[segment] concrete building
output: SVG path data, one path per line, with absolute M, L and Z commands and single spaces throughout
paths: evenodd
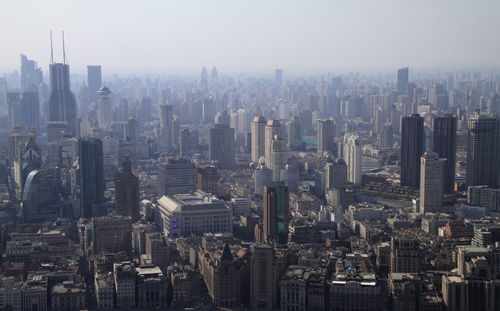
M 0 309 L 5 310 L 22 311 L 22 282 L 17 282 L 12 279 L 3 279 L 0 283 Z
M 167 295 L 167 280 L 158 266 L 142 266 L 135 269 L 137 270 L 136 283 L 137 297 L 136 304 L 137 308 L 146 310 L 159 309 L 163 309 L 168 306 Z
M 174 139 L 173 130 L 173 105 L 161 104 L 160 107 L 160 146 L 163 150 L 168 151 L 172 151 L 174 146 L 173 137 Z
M 162 272 L 167 272 L 167 268 L 169 264 L 169 249 L 167 241 L 165 237 L 160 233 L 154 232 L 156 233 L 146 233 L 146 254 L 151 261 L 152 264 L 159 267 Z
M 187 193 L 196 191 L 197 179 L 197 170 L 194 164 L 187 158 L 168 158 L 167 160 L 163 160 L 160 164 L 158 172 L 158 196 L 167 195 L 171 195 L 181 193 Z
M 288 187 L 282 182 L 274 182 L 268 186 L 264 186 L 263 220 L 264 224 L 263 223 L 264 243 L 270 243 L 275 242 L 281 244 L 286 244 L 288 240 L 289 205 L 289 196 Z
M 318 120 L 318 132 L 317 136 L 318 144 L 317 151 L 318 157 L 323 157 L 327 154 L 334 157 L 335 149 L 335 134 L 336 136 L 335 122 L 329 118 L 324 120 Z
M 420 264 L 419 249 L 418 240 L 410 238 L 402 237 L 391 237 L 391 260 L 390 271 L 400 273 L 420 273 Z
M 48 281 L 46 275 L 29 275 L 27 279 L 24 283 L 22 287 L 22 311 L 30 311 L 34 310 L 41 311 L 47 311 L 48 309 L 47 296 L 48 298 Z
M 347 165 L 347 181 L 355 185 L 361 185 L 361 154 L 362 154 L 360 142 L 357 135 L 351 134 L 347 134 L 344 136 L 343 147 L 343 157 Z
M 226 110 L 217 114 L 214 127 L 209 130 L 209 161 L 216 163 L 216 166 L 221 169 L 232 169 L 235 164 L 235 137 L 234 128 L 229 128 L 229 116 Z
M 280 181 L 280 174 L 281 170 L 285 168 L 288 154 L 288 149 L 285 140 L 276 135 L 271 142 L 271 160 L 268 167 L 272 170 L 273 174 L 273 181 Z
M 433 143 L 433 151 L 437 153 L 440 159 L 445 157 L 446 161 L 444 169 L 443 192 L 446 193 L 451 193 L 454 191 L 456 156 L 456 139 L 457 121 L 456 116 L 449 114 L 437 117 L 434 120 Z
M 420 193 L 420 213 L 424 214 L 430 212 L 434 213 L 441 212 L 442 208 L 443 189 L 446 165 L 446 159 L 439 158 L 438 154 L 428 150 L 421 158 Z
M 326 167 L 325 166 L 326 182 L 325 189 L 345 189 L 347 186 L 347 165 L 344 159 L 340 158 L 335 161 L 327 160 Z
M 425 141 L 423 124 L 424 122 L 424 118 L 417 114 L 412 114 L 414 115 L 402 117 L 402 122 L 401 144 L 400 153 L 400 168 L 401 166 L 400 179 L 401 185 L 416 188 L 420 186 L 420 168 L 421 160 L 420 158 L 424 152 Z
M 115 173 L 114 179 L 115 185 L 115 206 L 118 215 L 131 217 L 133 222 L 140 220 L 139 201 L 140 197 L 139 192 L 139 178 L 132 173 L 132 165 L 130 161 L 130 157 L 127 156 L 122 159 L 122 171 Z
M 47 122 L 66 122 L 66 127 L 65 132 L 70 135 L 75 136 L 76 134 L 76 100 L 74 95 L 71 91 L 69 65 L 65 63 L 52 63 L 49 65 L 50 73 L 50 92 L 48 101 Z
M 170 236 L 200 235 L 206 233 L 232 232 L 232 210 L 221 201 L 201 191 L 194 192 L 161 197 L 158 201 L 159 219 L 156 220 L 161 223 L 163 231 Z
M 97 117 L 99 128 L 104 129 L 111 129 L 111 123 L 113 120 L 113 104 L 110 96 L 111 92 L 109 88 L 104 86 L 98 90 Z
M 114 307 L 114 280 L 112 272 L 104 272 L 100 273 L 96 272 L 94 279 L 94 285 L 95 293 L 97 304 L 99 310 L 112 310 Z
M 210 194 L 217 195 L 218 193 L 218 184 L 219 178 L 216 167 L 212 165 L 200 165 L 197 169 L 197 189 Z
M 113 268 L 113 272 L 115 285 L 116 297 L 116 308 L 122 310 L 130 310 L 136 306 L 136 278 L 135 267 L 132 262 L 122 262 L 120 263 L 114 263 Z
M 264 150 L 265 148 L 265 163 L 270 169 L 271 162 L 272 152 L 271 154 L 272 148 L 273 139 L 279 139 L 283 137 L 282 128 L 279 120 L 269 120 L 266 125 L 265 128 L 265 133 L 264 137 L 265 143 Z
M 255 116 L 252 122 L 251 129 L 252 148 L 251 149 L 251 160 L 256 163 L 258 162 L 260 158 L 265 156 L 265 133 L 266 119 L 262 116 Z
M 268 168 L 261 162 L 259 166 L 254 170 L 254 184 L 255 188 L 254 190 L 256 195 L 258 195 L 263 196 L 264 192 L 264 186 L 266 186 L 270 184 L 273 180 L 273 176 L 272 172 L 273 171 Z
M 57 284 L 52 287 L 51 294 L 51 310 L 58 311 L 77 311 L 82 310 L 87 308 L 87 294 L 86 287 L 85 283 L 76 283 L 72 281 L 65 281 L 65 282 Z
M 132 219 L 128 216 L 105 216 L 103 217 L 94 217 L 92 220 L 92 224 L 93 228 L 92 233 L 93 253 L 95 254 L 124 252 L 130 255 L 132 248 Z
M 251 202 L 250 198 L 246 197 L 239 197 L 237 198 L 233 198 L 231 199 L 233 214 L 233 216 L 243 216 L 249 214 L 251 210 Z
M 250 263 L 250 306 L 252 310 L 272 310 L 276 308 L 277 302 L 277 262 L 273 247 L 267 244 L 260 244 L 255 246 Z

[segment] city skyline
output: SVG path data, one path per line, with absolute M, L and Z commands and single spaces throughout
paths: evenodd
M 0 71 L 10 71 L 18 68 L 19 54 L 23 53 L 38 61 L 41 68 L 46 72 L 50 61 L 49 30 L 54 32 L 54 59 L 58 62 L 63 60 L 60 30 L 66 33 L 66 55 L 74 73 L 84 73 L 87 65 L 102 65 L 107 73 L 194 73 L 204 66 L 208 68 L 216 67 L 224 72 L 267 72 L 277 67 L 282 68 L 288 73 L 313 72 L 379 71 L 408 66 L 414 70 L 437 68 L 444 70 L 498 68 L 500 64 L 496 56 L 500 50 L 500 45 L 487 34 L 500 26 L 494 14 L 500 10 L 500 2 L 482 1 L 482 6 L 464 1 L 433 3 L 426 1 L 410 4 L 395 1 L 342 3 L 335 1 L 309 3 L 282 1 L 267 3 L 258 1 L 242 3 L 225 2 L 213 3 L 197 1 L 185 3 L 153 3 L 155 11 L 141 3 L 128 2 L 119 7 L 110 1 L 101 2 L 69 3 L 61 1 L 46 1 L 39 3 L 17 1 L 6 4 L 0 15 L 0 33 L 6 42 L 17 42 L 3 49 L 4 61 Z M 21 22 L 28 19 L 30 23 Z

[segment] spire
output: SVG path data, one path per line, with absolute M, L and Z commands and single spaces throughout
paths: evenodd
M 232 261 L 233 259 L 233 257 L 228 244 L 226 242 L 225 245 L 221 258 L 221 261 Z
M 52 35 L 52 31 L 50 31 L 50 40 L 51 56 L 51 64 L 55 63 L 54 62 L 53 57 L 53 50 Z
M 66 60 L 65 47 L 64 35 L 64 31 L 62 31 L 62 37 L 63 53 L 63 63 L 66 64 Z

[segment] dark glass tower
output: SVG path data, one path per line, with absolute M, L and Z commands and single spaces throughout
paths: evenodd
M 452 193 L 454 190 L 455 169 L 456 155 L 456 125 L 457 123 L 455 115 L 447 114 L 446 115 L 437 117 L 434 120 L 433 147 L 433 151 L 439 155 L 439 158 L 446 158 L 446 160 L 444 171 L 444 176 L 443 193 Z
M 409 116 L 402 117 L 401 151 L 400 149 L 400 168 L 401 166 L 400 179 L 401 185 L 416 188 L 420 187 L 420 158 L 424 152 L 424 126 L 423 128 L 424 119 L 418 114 L 413 114 Z
M 61 63 L 50 64 L 50 74 L 51 86 L 48 104 L 48 122 L 66 122 L 66 129 L 68 133 L 74 136 L 76 133 L 76 100 L 70 89 L 70 80 L 69 65 Z
M 492 115 L 474 115 L 468 122 L 469 131 L 468 138 L 467 161 L 467 171 L 466 182 L 467 186 L 486 185 L 493 188 L 499 187 L 500 163 L 500 121 L 499 117 Z
M 102 84 L 101 70 L 101 66 L 89 66 L 91 65 L 87 66 L 88 80 L 89 103 L 97 103 L 98 99 L 98 95 L 97 91 L 101 88 Z
M 281 244 L 287 244 L 288 240 L 288 229 L 289 207 L 289 193 L 288 188 L 282 180 L 278 182 L 274 182 L 269 186 L 264 186 L 263 215 L 264 213 L 264 241 L 267 243 L 275 242 Z
M 235 164 L 235 153 L 234 148 L 235 140 L 234 129 L 229 127 L 229 116 L 226 110 L 217 114 L 214 127 L 209 130 L 209 160 L 211 161 L 217 162 L 216 166 L 220 169 L 232 169 Z
M 407 94 L 408 85 L 409 79 L 409 68 L 407 67 L 399 69 L 398 68 L 397 79 L 397 87 L 398 93 L 403 94 Z
M 115 203 L 117 214 L 124 216 L 130 216 L 134 223 L 140 219 L 139 204 L 139 178 L 132 173 L 132 165 L 128 156 L 124 156 L 122 163 L 122 171 L 115 174 L 114 179 L 116 192 L 115 195 Z
M 88 139 L 79 139 L 79 166 L 80 172 L 79 176 L 80 192 L 80 200 L 81 218 L 88 218 L 92 217 L 92 205 L 104 202 L 104 190 L 103 155 L 103 149 L 102 140 L 95 138 L 90 138 Z

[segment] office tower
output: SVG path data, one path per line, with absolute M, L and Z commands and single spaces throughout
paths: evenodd
M 273 173 L 273 181 L 280 181 L 280 171 L 285 168 L 286 163 L 288 154 L 287 147 L 285 140 L 276 135 L 273 139 L 271 145 L 271 161 L 269 167 Z
M 330 119 L 326 119 L 322 120 L 318 120 L 318 146 L 317 151 L 318 157 L 323 157 L 327 154 L 334 155 L 335 151 L 335 137 L 336 133 L 335 128 L 335 122 Z
M 390 123 L 386 123 L 382 126 L 382 130 L 380 136 L 380 147 L 382 150 L 391 149 L 393 148 L 393 127 Z
M 27 129 L 19 125 L 15 125 L 9 132 L 8 141 L 8 164 L 13 166 L 13 162 L 19 157 L 18 152 L 19 152 L 18 145 L 20 144 L 24 144 L 31 138 L 36 139 L 35 134 Z
M 445 158 L 446 160 L 443 184 L 443 189 L 444 193 L 450 193 L 454 192 L 455 171 L 456 159 L 456 139 L 457 121 L 455 116 L 447 113 L 446 115 L 437 117 L 434 120 L 433 145 L 433 151 L 437 153 L 440 158 Z
M 210 165 L 200 165 L 197 169 L 197 189 L 211 194 L 218 195 L 218 181 L 219 179 L 216 166 Z
M 130 255 L 132 248 L 132 219 L 127 216 L 104 216 L 102 217 L 96 217 L 92 218 L 92 236 L 93 252 L 96 256 L 98 254 L 123 252 Z
M 15 172 L 15 179 L 18 186 L 19 192 L 19 197 L 21 197 L 28 174 L 32 171 L 41 169 L 42 163 L 41 151 L 39 147 L 36 142 L 34 137 L 30 137 L 26 143 L 19 143 L 17 147 L 18 149 L 17 155 L 14 166 Z
M 63 204 L 61 204 L 61 179 L 58 168 L 51 168 L 47 169 L 32 170 L 28 175 L 25 182 L 22 197 L 22 211 L 23 221 L 27 223 L 33 223 L 37 222 L 41 223 L 45 221 L 54 221 L 62 216 L 60 211 Z
M 36 61 L 28 59 L 25 55 L 21 54 L 21 91 L 24 92 L 32 85 L 39 87 L 43 80 L 43 73 L 40 67 L 39 69 Z
M 347 165 L 344 159 L 340 158 L 334 161 L 329 157 L 326 164 L 326 186 L 325 184 L 326 189 L 345 189 L 347 186 Z
M 265 156 L 265 135 L 266 119 L 262 116 L 255 116 L 252 122 L 251 129 L 252 133 L 251 137 L 252 141 L 251 160 L 256 163 L 258 162 L 261 157 Z
M 22 125 L 24 120 L 21 109 L 21 94 L 18 92 L 6 92 L 7 110 L 8 115 L 10 124 L 10 127 L 14 127 L 17 123 L 17 125 Z
M 214 127 L 209 130 L 209 161 L 216 163 L 216 166 L 221 169 L 232 169 L 235 164 L 235 149 L 234 151 L 235 139 L 234 128 L 229 128 L 229 115 L 226 110 L 217 114 L 215 121 Z
M 264 163 L 260 162 L 258 166 L 254 171 L 254 184 L 255 188 L 254 190 L 256 195 L 258 195 L 263 196 L 264 192 L 264 186 L 266 186 L 270 184 L 273 180 L 273 171 L 266 167 Z
M 195 130 L 192 131 L 187 128 L 185 128 L 180 131 L 179 136 L 179 148 L 180 156 L 183 157 L 188 157 L 192 155 L 196 150 L 198 145 L 198 132 L 199 131 Z
M 203 99 L 202 102 L 202 116 L 204 123 L 209 123 L 213 121 L 214 119 L 215 113 L 215 111 L 216 113 L 214 100 L 210 98 L 211 99 Z
M 347 165 L 347 181 L 355 185 L 361 185 L 361 156 L 362 152 L 361 147 L 358 136 L 353 134 L 345 134 L 343 144 L 343 157 Z
M 139 190 L 139 178 L 133 174 L 129 155 L 122 158 L 122 168 L 121 172 L 117 172 L 114 177 L 115 187 L 115 204 L 117 215 L 130 216 L 133 222 L 140 220 L 139 203 L 140 199 Z
M 277 86 L 281 86 L 283 83 L 283 73 L 282 69 L 275 69 L 274 84 Z
M 87 67 L 88 85 L 88 95 L 89 103 L 97 103 L 98 99 L 98 90 L 102 87 L 101 67 L 100 65 L 94 66 L 88 65 Z M 87 111 L 81 111 L 81 114 L 83 114 Z
M 79 161 L 78 159 L 79 173 L 80 199 L 80 206 L 81 218 L 89 218 L 93 216 L 93 206 L 104 202 L 104 192 L 105 188 L 104 179 L 104 169 L 103 148 L 102 141 L 97 138 L 90 138 L 86 139 L 78 139 L 78 145 Z
M 152 101 L 151 97 L 143 97 L 141 101 L 137 114 L 137 118 L 140 123 L 151 121 Z
M 212 81 L 218 80 L 218 72 L 215 66 L 214 66 L 211 72 L 211 73 L 210 77 Z
M 277 182 L 273 182 L 268 186 L 264 186 L 263 211 L 264 219 L 263 230 L 265 243 L 277 243 L 286 245 L 288 241 L 288 229 L 289 207 L 289 196 L 288 187 L 281 181 Z
M 409 69 L 410 68 L 406 67 L 404 68 L 398 69 L 397 76 L 397 89 L 398 93 L 403 94 L 407 94 L 409 78 Z
M 165 150 L 169 151 L 173 150 L 173 105 L 168 105 L 164 104 L 160 106 L 160 146 Z
M 494 114 L 498 117 L 500 117 L 500 95 L 497 93 L 495 93 L 495 94 L 488 98 L 487 101 L 487 107 L 486 112 L 490 114 Z
M 179 136 L 181 124 L 181 121 L 178 115 L 174 115 L 173 117 L 172 124 L 172 139 L 173 147 L 178 149 L 179 147 Z M 196 146 L 197 144 L 197 138 L 196 140 Z
M 391 249 L 390 268 L 390 272 L 395 273 L 419 273 L 420 271 L 419 244 L 418 240 L 408 237 L 394 237 L 394 235 L 391 239 Z
M 98 90 L 98 102 L 97 107 L 98 105 L 97 117 L 99 128 L 104 129 L 111 129 L 111 123 L 113 120 L 113 105 L 110 96 L 111 92 L 108 87 L 104 86 Z
M 201 73 L 200 79 L 200 83 L 202 88 L 207 88 L 208 86 L 208 72 L 206 68 L 204 67 L 203 66 Z
M 291 150 L 305 150 L 305 143 L 303 140 L 303 131 L 302 126 L 298 117 L 294 115 L 291 119 L 288 125 L 288 134 L 287 136 L 289 145 Z
M 400 165 L 401 169 L 400 174 L 400 180 L 401 186 L 406 186 L 416 188 L 420 186 L 420 158 L 424 151 L 424 131 L 423 124 L 424 119 L 418 114 L 413 114 L 410 116 L 406 116 L 402 118 L 402 131 L 401 138 L 400 161 Z
M 23 98 L 21 100 L 21 113 L 23 120 L 22 124 L 23 126 L 37 130 L 40 126 L 40 106 L 38 93 L 38 89 L 33 85 L 30 85 L 23 94 Z
M 76 134 L 76 100 L 70 88 L 70 78 L 69 65 L 65 63 L 50 63 L 50 81 L 51 79 L 50 92 L 48 102 L 48 111 L 47 122 L 66 122 L 66 133 L 75 136 Z
M 286 164 L 284 168 L 281 168 L 280 173 L 279 180 L 284 181 L 290 192 L 298 193 L 299 189 L 299 169 L 293 164 Z
M 290 109 L 290 103 L 284 98 L 280 98 L 278 101 L 278 115 L 280 120 L 287 120 L 289 119 Z
M 197 181 L 197 170 L 194 164 L 190 162 L 190 160 L 186 158 L 168 158 L 167 160 L 163 160 L 160 164 L 158 174 L 158 196 L 169 195 L 183 193 L 188 193 L 196 191 Z
M 492 115 L 476 115 L 469 119 L 468 124 L 469 129 L 467 153 L 467 169 L 466 182 L 467 186 L 471 186 L 486 185 L 492 188 L 497 188 L 500 184 L 499 180 L 500 172 L 500 117 Z
M 440 212 L 442 205 L 443 189 L 443 185 L 446 169 L 446 159 L 440 158 L 438 154 L 434 152 L 428 151 L 422 155 L 421 160 L 420 190 L 420 212 L 423 214 L 430 212 Z
M 250 262 L 250 310 L 275 310 L 277 303 L 277 262 L 273 247 L 267 244 L 257 244 L 254 248 Z
M 167 273 L 167 268 L 169 264 L 169 249 L 167 241 L 163 235 L 158 232 L 152 233 L 146 233 L 146 254 L 150 259 L 152 264 L 157 266 L 163 271 L 161 272 Z
M 265 144 L 264 148 L 265 160 L 265 164 L 269 167 L 271 163 L 271 149 L 272 141 L 277 135 L 278 139 L 282 137 L 282 129 L 279 120 L 275 120 L 271 119 L 272 120 L 268 120 L 267 124 L 266 124 L 264 132 L 265 132 L 264 137 Z
M 52 122 L 47 122 L 47 140 L 49 143 L 58 142 L 66 135 L 68 134 L 67 131 L 68 127 L 67 126 L 67 122 L 65 121 L 50 121 Z

